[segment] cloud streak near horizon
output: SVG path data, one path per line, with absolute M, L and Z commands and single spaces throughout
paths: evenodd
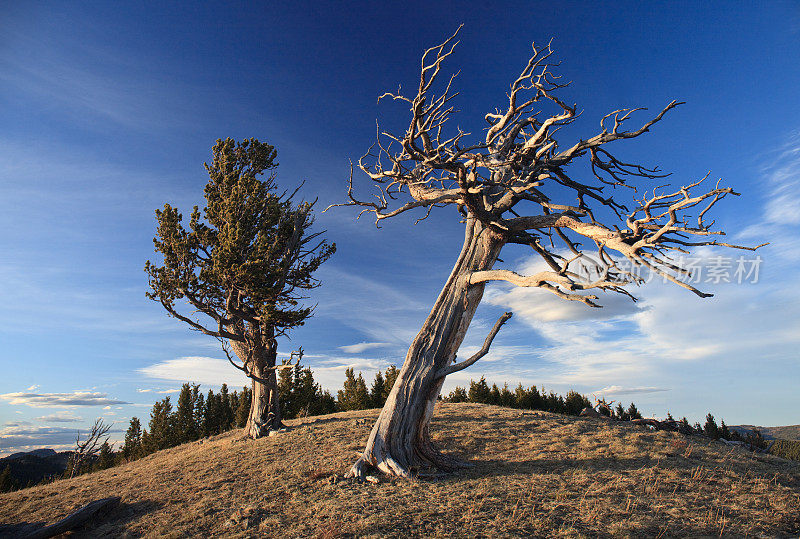
M 21 392 L 0 394 L 0 399 L 6 400 L 12 405 L 24 405 L 37 408 L 60 407 L 76 407 L 97 406 L 118 405 L 131 404 L 127 402 L 109 397 L 107 393 L 94 392 L 90 391 L 74 391 L 70 393 L 41 393 Z

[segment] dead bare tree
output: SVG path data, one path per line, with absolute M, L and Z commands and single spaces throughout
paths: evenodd
M 85 464 L 89 463 L 92 459 L 98 455 L 103 445 L 108 439 L 107 433 L 111 430 L 111 424 L 106 424 L 102 419 L 98 418 L 90 429 L 85 440 L 81 441 L 79 431 L 76 437 L 76 447 L 70 459 L 70 478 L 78 474 Z
M 680 103 L 674 100 L 638 129 L 624 129 L 637 109 L 619 109 L 601 118 L 600 132 L 562 149 L 554 135 L 578 117 L 576 105 L 569 105 L 557 95 L 567 84 L 554 74 L 551 46 L 537 47 L 517 78 L 511 84 L 504 107 L 484 116 L 488 125 L 484 138 L 473 144 L 466 144 L 467 132 L 447 129 L 453 108 L 455 74 L 442 81 L 442 66 L 457 45 L 456 34 L 423 54 L 418 89 L 413 97 L 389 92 L 379 98 L 407 103 L 412 117 L 404 134 L 397 135 L 379 128 L 375 144 L 357 163 L 379 189 L 373 200 L 362 200 L 354 194 L 352 165 L 348 185 L 348 201 L 334 206 L 354 206 L 381 221 L 421 207 L 426 218 L 433 208 L 455 204 L 464 219 L 465 235 L 463 246 L 453 269 L 431 311 L 409 349 L 399 376 L 362 453 L 349 475 L 362 477 L 370 465 L 392 475 L 408 476 L 413 468 L 455 469 L 464 463 L 438 452 L 431 443 L 428 426 L 445 376 L 470 366 L 485 354 L 501 325 L 512 315 L 504 314 L 490 332 L 480 353 L 464 362 L 452 363 L 489 281 L 503 281 L 518 286 L 542 288 L 566 300 L 598 308 L 596 291 L 621 293 L 634 298 L 623 286 L 641 281 L 636 269 L 644 268 L 704 298 L 710 295 L 679 279 L 689 272 L 670 256 L 700 245 L 719 245 L 740 248 L 714 239 L 724 233 L 711 230 L 704 218 L 709 210 L 726 195 L 738 195 L 731 188 L 719 186 L 695 194 L 703 179 L 671 191 L 661 187 L 637 197 L 631 178 L 657 179 L 667 176 L 656 169 L 624 162 L 606 150 L 607 143 L 641 136 Z M 549 269 L 531 275 L 522 275 L 506 269 L 491 269 L 506 244 L 525 244 L 541 257 Z M 631 210 L 603 189 L 631 187 L 635 204 Z M 578 179 L 568 166 L 580 161 L 588 164 L 590 179 Z M 589 258 L 581 241 L 595 245 L 595 257 Z M 692 222 L 685 213 L 693 209 L 700 210 Z M 588 274 L 576 270 L 576 263 L 593 270 Z

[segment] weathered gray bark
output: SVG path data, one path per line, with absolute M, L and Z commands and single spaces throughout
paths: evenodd
M 274 368 L 276 363 L 277 351 L 277 344 L 273 338 L 265 345 L 259 345 L 255 346 L 250 357 L 244 344 L 231 341 L 231 346 L 241 361 L 247 364 L 252 376 L 252 399 L 247 423 L 245 427 L 245 431 L 248 437 L 255 439 L 268 435 L 270 430 L 277 430 L 283 426 L 281 416 L 276 372 Z
M 364 476 L 367 466 L 373 466 L 387 474 L 408 476 L 413 468 L 435 468 L 446 471 L 455 469 L 464 463 L 441 454 L 431 443 L 428 427 L 445 377 L 436 377 L 440 370 L 453 362 L 483 295 L 484 284 L 469 285 L 469 279 L 471 272 L 491 269 L 505 243 L 503 236 L 471 216 L 467 219 L 464 243 L 458 259 L 431 312 L 411 345 L 396 382 L 372 431 L 363 454 L 350 471 L 350 476 Z

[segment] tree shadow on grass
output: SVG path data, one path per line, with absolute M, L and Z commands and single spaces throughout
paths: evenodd
M 123 526 L 144 514 L 160 509 L 165 504 L 150 499 L 131 503 L 120 502 L 118 506 L 94 521 L 69 531 L 89 534 L 104 529 L 113 535 L 112 530 Z M 50 522 L 41 521 L 6 524 L 0 524 L 0 538 L 22 538 L 37 534 L 46 527 L 70 515 L 64 514 Z

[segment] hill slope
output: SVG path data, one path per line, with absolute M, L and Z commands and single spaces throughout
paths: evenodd
M 72 452 L 62 452 L 58 453 L 51 449 L 38 449 L 28 452 L 16 453 L 4 458 L 0 459 L 0 471 L 8 467 L 10 471 L 11 478 L 19 485 L 36 484 L 47 478 L 54 477 L 60 477 L 66 469 Z
M 127 465 L 0 496 L 0 523 L 55 521 L 88 501 L 108 496 L 121 495 L 123 503 L 86 534 L 90 536 L 155 536 L 216 535 L 237 536 L 401 536 L 636 535 L 640 536 L 757 535 L 800 534 L 800 465 L 768 455 L 756 455 L 701 438 L 663 432 L 650 432 L 632 425 L 471 404 L 442 404 L 434 417 L 433 434 L 441 448 L 473 460 L 475 467 L 440 480 L 386 481 L 378 484 L 331 480 L 331 475 L 345 473 L 365 441 L 378 410 L 350 412 L 288 422 L 296 427 L 290 432 L 256 441 L 243 440 L 241 430 L 164 451 Z
M 757 429 L 761 432 L 762 436 L 766 439 L 800 440 L 800 425 L 791 425 L 783 426 L 767 427 L 748 425 L 736 425 L 738 426 L 731 427 L 745 433 Z

